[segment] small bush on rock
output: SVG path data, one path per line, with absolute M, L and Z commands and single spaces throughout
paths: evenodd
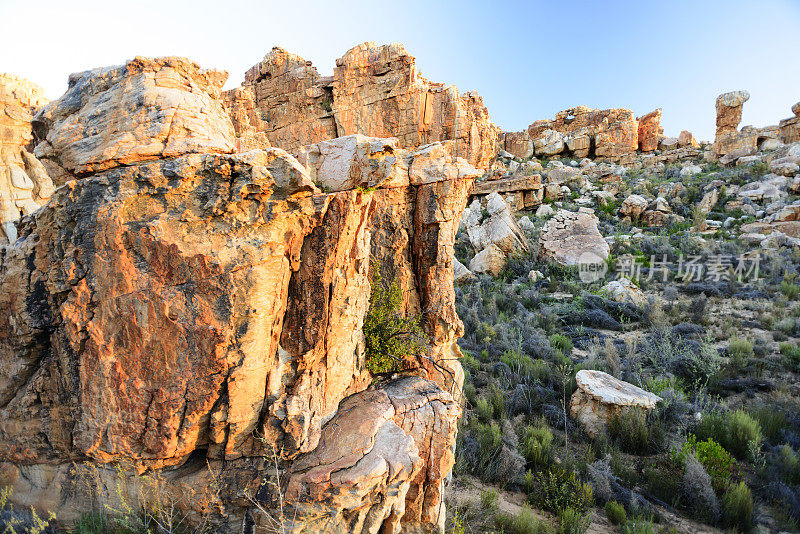
M 401 314 L 402 294 L 395 280 L 388 284 L 383 278 L 380 266 L 374 263 L 371 284 L 370 306 L 364 320 L 363 331 L 365 337 L 367 370 L 374 375 L 386 374 L 402 370 L 409 366 L 409 360 L 421 354 L 425 345 L 425 336 L 420 324 L 419 317 L 405 317 Z
M 608 501 L 605 506 L 605 511 L 606 515 L 611 522 L 616 525 L 621 525 L 626 523 L 627 519 L 627 515 L 624 506 L 619 503 L 615 501 Z

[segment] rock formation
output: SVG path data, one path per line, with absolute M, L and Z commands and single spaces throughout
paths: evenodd
M 594 110 L 583 105 L 556 113 L 555 120 L 539 120 L 530 125 L 525 132 L 505 133 L 501 139 L 504 149 L 515 156 L 523 158 L 533 155 L 544 157 L 567 155 L 578 158 L 591 157 L 605 158 L 615 160 L 622 156 L 636 152 L 640 144 L 638 122 L 630 110 L 620 109 Z M 653 127 L 652 116 L 647 123 L 649 127 Z M 650 147 L 651 142 L 646 140 L 646 147 Z M 659 130 L 656 122 L 655 129 Z
M 0 74 L 0 243 L 16 241 L 17 231 L 14 222 L 38 209 L 52 194 L 54 189 L 53 184 L 40 162 L 31 154 L 33 137 L 31 122 L 33 114 L 47 102 L 41 89 L 29 81 L 6 74 Z
M 800 102 L 797 102 L 791 109 L 795 117 L 793 117 L 779 121 L 779 138 L 782 143 L 788 144 L 800 142 Z
M 663 129 L 660 125 L 662 110 L 659 108 L 637 119 L 638 123 L 638 138 L 639 150 L 643 152 L 651 152 L 657 150 L 663 133 Z
M 463 329 L 454 308 L 452 243 L 476 170 L 438 143 L 414 152 L 396 148 L 396 141 L 354 136 L 303 149 L 305 165 L 278 148 L 235 153 L 234 129 L 218 97 L 225 75 L 180 58 L 136 59 L 124 65 L 72 75 L 67 93 L 40 111 L 34 121 L 40 142 L 35 150 L 66 182 L 42 208 L 20 222 L 20 238 L 0 250 L 0 485 L 13 487 L 20 504 L 38 504 L 69 519 L 81 494 L 73 480 L 87 470 L 106 480 L 116 464 L 136 470 L 157 470 L 194 514 L 210 513 L 218 531 L 239 531 L 252 494 L 268 506 L 275 501 L 275 487 L 261 482 L 272 473 L 270 457 L 275 452 L 288 505 L 298 509 L 297 531 L 317 532 L 316 512 L 344 521 L 341 531 L 397 532 L 400 527 L 427 529 L 444 521 L 442 487 L 452 465 L 462 375 L 456 341 Z M 369 305 L 371 270 L 379 267 L 401 287 L 403 312 L 421 315 L 428 342 L 410 377 L 385 381 L 370 389 L 361 327 Z M 212 486 L 220 492 L 204 501 L 196 495 Z
M 463 157 L 477 167 L 486 168 L 495 155 L 497 132 L 479 95 L 471 92 L 460 94 L 454 86 L 431 82 L 418 75 L 414 58 L 399 44 L 378 46 L 373 43 L 363 43 L 346 52 L 337 62 L 333 77 L 321 77 L 308 61 L 277 47 L 246 73 L 243 87 L 224 93 L 224 101 L 233 121 L 241 148 L 264 147 L 265 139 L 256 134 L 263 133 L 270 145 L 293 151 L 302 146 L 356 133 L 377 137 L 397 137 L 401 148 L 412 148 L 437 141 L 456 141 L 448 146 L 453 155 Z
M 608 243 L 604 240 L 597 227 L 598 219 L 592 214 L 581 212 L 572 212 L 561 209 L 546 222 L 539 235 L 539 252 L 541 257 L 566 266 L 576 265 L 580 262 L 586 261 L 591 263 L 607 259 L 610 249 Z
M 497 275 L 505 264 L 507 257 L 523 251 L 527 251 L 529 247 L 527 239 L 512 214 L 511 210 L 498 193 L 494 192 L 487 196 L 484 217 L 484 209 L 478 199 L 473 200 L 468 209 L 462 215 L 461 224 L 466 230 L 472 245 L 477 254 L 469 264 L 469 270 L 475 273 L 488 273 Z
M 644 412 L 652 409 L 662 399 L 656 395 L 648 392 L 631 384 L 615 378 L 601 371 L 589 370 L 579 370 L 575 377 L 578 388 L 572 395 L 570 403 L 570 414 L 581 423 L 588 434 L 593 437 L 604 431 L 607 424 L 612 418 L 623 410 L 638 410 Z
M 747 91 L 735 91 L 720 95 L 716 101 L 716 134 L 712 149 L 717 157 L 724 156 L 735 151 L 740 156 L 752 154 L 757 150 L 757 134 L 753 128 L 745 128 L 739 131 L 738 127 L 741 120 L 743 104 L 751 97 Z

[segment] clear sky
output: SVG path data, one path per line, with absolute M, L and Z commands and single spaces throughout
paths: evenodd
M 219 0 L 169 1 L 0 0 L 0 71 L 20 75 L 42 85 L 52 99 L 65 91 L 68 73 L 118 63 L 134 56 L 184 55 L 205 66 L 229 71 L 228 88 L 241 84 L 245 71 L 277 44 L 312 61 L 322 75 L 331 74 L 336 58 L 361 41 L 400 42 L 417 58 L 417 67 L 427 79 L 456 84 L 461 91 L 475 90 L 482 94 L 493 120 L 504 130 L 521 130 L 536 119 L 551 118 L 559 110 L 583 104 L 597 108 L 623 107 L 632 109 L 638 116 L 662 106 L 665 134 L 674 135 L 687 128 L 702 140 L 714 138 L 714 98 L 722 92 L 747 88 L 752 97 L 745 105 L 743 123 L 764 126 L 791 116 L 790 107 L 800 99 L 800 0 L 646 1 L 557 1 L 539 2 L 413 1 L 284 0 L 280 2 Z

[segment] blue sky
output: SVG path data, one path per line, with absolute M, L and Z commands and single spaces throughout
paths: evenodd
M 246 70 L 277 44 L 312 61 L 323 75 L 332 73 L 335 58 L 362 41 L 401 42 L 416 57 L 419 70 L 428 79 L 456 84 L 461 91 L 475 90 L 482 94 L 493 120 L 504 130 L 521 130 L 536 119 L 552 117 L 558 110 L 582 104 L 597 108 L 626 107 L 641 115 L 662 106 L 662 123 L 669 136 L 688 128 L 702 139 L 713 139 L 715 95 L 729 90 L 748 89 L 752 99 L 745 104 L 743 124 L 769 125 L 791 115 L 790 107 L 800 99 L 800 0 L 667 2 L 561 1 L 542 2 L 408 1 L 245 2 L 196 0 L 192 2 L 151 1 L 125 2 L 98 1 L 0 0 L 0 71 L 21 75 L 43 86 L 52 99 L 64 92 L 68 73 L 121 62 L 136 55 L 178 55 L 190 57 L 204 66 L 228 70 L 230 87 L 240 84 Z

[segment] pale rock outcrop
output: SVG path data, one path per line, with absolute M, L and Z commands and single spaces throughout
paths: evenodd
M 544 129 L 539 135 L 539 136 L 533 139 L 533 144 L 534 152 L 537 156 L 550 157 L 563 153 L 564 148 L 564 136 L 558 131 L 550 129 Z
M 44 164 L 52 178 L 59 184 L 78 176 L 144 160 L 174 157 L 191 153 L 233 153 L 236 147 L 231 123 L 219 99 L 221 89 L 228 75 L 224 72 L 204 69 L 187 59 L 174 57 L 154 59 L 138 57 L 121 66 L 96 69 L 71 75 L 67 92 L 59 99 L 45 106 L 32 120 L 39 141 L 34 153 Z
M 506 178 L 476 182 L 471 194 L 471 198 L 485 200 L 491 193 L 498 193 L 502 195 L 506 203 L 512 211 L 517 211 L 537 208 L 541 203 L 544 196 L 544 189 L 542 185 L 542 179 L 540 174 L 520 174 L 516 174 Z
M 399 147 L 411 149 L 438 141 L 456 141 L 448 145 L 453 157 L 462 157 L 477 167 L 486 168 L 495 155 L 498 131 L 492 123 L 480 96 L 473 92 L 461 93 L 453 86 L 428 81 L 418 74 L 414 58 L 400 44 L 380 45 L 365 42 L 351 49 L 338 59 L 333 77 L 321 77 L 311 63 L 276 46 L 260 63 L 246 73 L 243 87 L 223 93 L 223 98 L 242 145 L 249 145 L 254 132 L 263 132 L 271 144 L 289 151 L 338 137 L 359 134 L 380 138 L 397 137 Z
M 491 243 L 476 254 L 469 264 L 469 268 L 472 272 L 481 274 L 484 273 L 496 276 L 500 273 L 505 265 L 507 257 L 503 250 L 493 243 Z
M 573 394 L 570 401 L 570 414 L 581 423 L 587 433 L 593 438 L 604 431 L 609 421 L 623 410 L 634 410 L 646 412 L 654 408 L 661 398 L 631 384 L 615 378 L 608 374 L 601 371 L 591 370 L 581 370 L 576 373 L 577 390 Z
M 734 151 L 738 151 L 742 155 L 748 155 L 754 153 L 757 149 L 757 132 L 752 128 L 745 128 L 739 131 L 738 127 L 741 120 L 743 104 L 751 97 L 747 91 L 735 91 L 719 95 L 716 100 L 716 131 L 715 140 L 712 147 L 715 156 L 719 157 L 724 156 Z
M 604 285 L 601 289 L 605 296 L 616 302 L 627 303 L 642 307 L 647 304 L 647 299 L 641 289 L 626 278 L 621 278 L 612 281 Z
M 542 258 L 564 265 L 575 265 L 584 259 L 594 261 L 607 259 L 611 248 L 597 229 L 598 220 L 596 216 L 588 213 L 576 213 L 561 209 L 546 222 L 539 235 L 539 253 Z
M 453 273 L 454 283 L 462 283 L 474 278 L 474 274 L 455 257 L 453 260 Z
M 450 471 L 462 378 L 457 341 L 463 330 L 455 310 L 453 246 L 457 225 L 474 178 L 460 163 L 434 156 L 438 149 L 421 150 L 416 168 L 416 157 L 384 140 L 377 167 L 396 179 L 371 181 L 372 163 L 356 149 L 346 153 L 356 161 L 337 168 L 358 170 L 363 178 L 329 179 L 357 187 L 326 193 L 314 184 L 305 167 L 280 148 L 227 154 L 235 145 L 232 126 L 213 99 L 221 79 L 185 61 L 137 59 L 123 67 L 95 70 L 74 78 L 67 95 L 47 107 L 38 126 L 49 163 L 81 177 L 56 190 L 46 205 L 21 221 L 19 239 L 0 248 L 0 429 L 0 485 L 13 487 L 19 498 L 71 518 L 77 509 L 67 481 L 74 470 L 114 471 L 104 466 L 113 462 L 165 474 L 169 491 L 182 492 L 190 508 L 204 506 L 194 492 L 218 483 L 217 507 L 225 506 L 226 514 L 211 517 L 217 532 L 241 531 L 246 489 L 269 506 L 276 489 L 265 482 L 274 449 L 286 481 L 309 481 L 309 470 L 358 442 L 372 446 L 349 448 L 348 466 L 328 464 L 332 478 L 317 487 L 321 501 L 297 491 L 286 503 L 302 512 L 309 505 L 323 507 L 331 517 L 357 517 L 365 532 L 431 529 L 443 521 L 442 482 Z M 424 356 L 409 362 L 416 377 L 390 381 L 370 392 L 361 326 L 368 309 L 372 266 L 379 266 L 401 289 L 403 313 L 420 314 L 427 341 Z M 341 408 L 343 402 L 387 415 L 382 424 L 333 428 L 350 417 Z M 177 101 L 188 103 L 188 108 L 163 108 L 181 127 L 164 129 L 155 107 Z M 108 125 L 109 130 L 93 138 L 93 125 Z M 200 101 L 208 103 L 208 113 L 195 116 Z M 148 130 L 143 122 L 151 113 L 156 125 Z M 125 151 L 105 152 L 105 146 L 125 147 Z M 302 527 L 314 520 L 300 515 Z
M 658 149 L 659 141 L 663 133 L 663 129 L 660 125 L 662 110 L 659 108 L 639 118 L 638 119 L 638 147 L 641 152 L 652 152 Z
M 7 74 L 0 74 L 0 243 L 16 241 L 17 235 L 15 221 L 39 208 L 53 194 L 54 186 L 41 163 L 31 154 L 33 137 L 31 122 L 33 115 L 46 101 L 42 89 L 29 81 Z

